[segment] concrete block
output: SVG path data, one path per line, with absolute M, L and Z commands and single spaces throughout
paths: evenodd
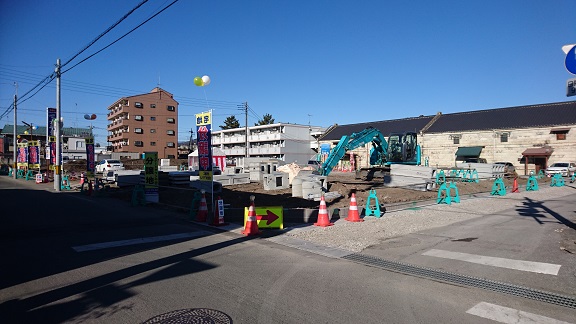
M 288 174 L 283 172 L 276 172 L 272 174 L 265 174 L 263 177 L 264 190 L 276 190 L 289 188 L 289 185 Z

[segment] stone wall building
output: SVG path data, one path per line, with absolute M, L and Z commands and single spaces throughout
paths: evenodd
M 339 125 L 321 136 L 320 142 L 335 145 L 342 135 L 349 135 L 369 127 L 377 128 L 387 137 L 391 132 L 410 131 L 417 131 L 419 144 L 422 150 L 422 164 L 426 159 L 429 166 L 443 168 L 454 167 L 457 161 L 462 161 L 467 158 L 478 157 L 486 159 L 487 163 L 502 162 L 512 162 L 520 175 L 546 168 L 550 164 L 559 161 L 576 161 L 576 101 L 483 110 L 446 114 L 439 113 L 434 116 L 423 116 L 412 118 L 347 125 Z M 367 167 L 370 145 L 352 151 L 357 167 Z

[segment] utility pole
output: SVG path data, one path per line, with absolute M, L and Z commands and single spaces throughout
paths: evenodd
M 248 103 L 246 102 L 244 103 L 245 119 L 245 157 L 249 157 L 249 152 L 248 133 Z
M 13 171 L 12 169 L 14 179 L 18 178 L 17 177 L 17 149 L 18 151 L 17 142 L 17 94 L 15 94 L 14 97 L 14 117 L 13 138 Z
M 61 69 L 60 59 L 57 59 L 55 71 L 56 75 L 56 118 L 54 130 L 55 134 L 56 145 L 54 173 L 54 187 L 56 191 L 61 192 L 61 165 L 62 167 L 61 158 L 61 97 L 61 83 L 60 85 L 61 77 Z
M 189 154 L 192 153 L 193 149 L 192 150 L 193 146 L 192 148 L 193 141 L 193 137 L 194 131 L 193 133 L 193 128 L 191 128 L 190 132 L 189 147 L 189 151 L 188 149 Z

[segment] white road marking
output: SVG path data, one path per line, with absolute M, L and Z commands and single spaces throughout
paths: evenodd
M 207 232 L 201 231 L 193 232 L 151 237 L 141 238 L 126 240 L 108 242 L 98 243 L 72 247 L 76 252 L 81 252 L 115 247 L 133 245 L 155 242 L 174 240 L 184 238 L 191 238 L 206 235 Z
M 521 324 L 535 323 L 544 324 L 570 324 L 572 323 L 561 321 L 551 318 L 506 307 L 484 302 L 481 302 L 465 312 L 467 313 L 502 323 Z
M 423 255 L 438 257 L 463 261 L 480 264 L 525 271 L 547 274 L 557 275 L 561 266 L 561 265 L 510 259 L 478 255 L 456 252 L 433 249 L 424 252 Z

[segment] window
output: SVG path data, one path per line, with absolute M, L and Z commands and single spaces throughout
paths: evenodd
M 143 108 L 143 104 L 140 102 L 135 102 L 135 107 L 138 108 Z
M 155 116 L 151 116 L 150 119 L 151 121 L 155 121 L 156 119 L 156 117 Z
M 460 137 L 453 137 L 453 144 L 460 144 Z
M 122 101 L 122 105 L 128 106 L 129 105 L 129 101 L 125 99 Z
M 141 115 L 135 115 L 135 118 L 133 118 L 137 121 L 143 121 L 143 116 Z
M 150 133 L 156 133 L 156 129 L 150 129 Z
M 502 133 L 500 136 L 500 142 L 505 143 L 503 142 L 508 142 L 508 133 Z
M 156 104 L 150 104 L 150 108 L 156 108 Z
M 156 142 L 150 142 L 150 146 L 156 146 Z
M 175 135 L 175 131 L 173 130 L 167 130 L 167 135 Z
M 135 144 L 133 145 L 138 146 L 142 147 L 143 146 L 143 142 L 141 141 L 135 141 Z
M 175 106 L 167 106 L 167 110 L 170 111 L 175 111 Z
M 167 118 L 167 122 L 170 123 L 175 123 L 175 119 L 173 118 Z
M 167 144 L 167 147 L 174 147 L 175 146 L 174 142 L 167 142 L 166 146 Z
M 143 133 L 143 129 L 141 128 L 135 128 L 134 131 L 136 133 L 142 134 Z
M 559 128 L 551 129 L 550 133 L 556 135 L 556 140 L 566 140 L 566 135 L 570 130 L 569 126 L 564 128 Z

